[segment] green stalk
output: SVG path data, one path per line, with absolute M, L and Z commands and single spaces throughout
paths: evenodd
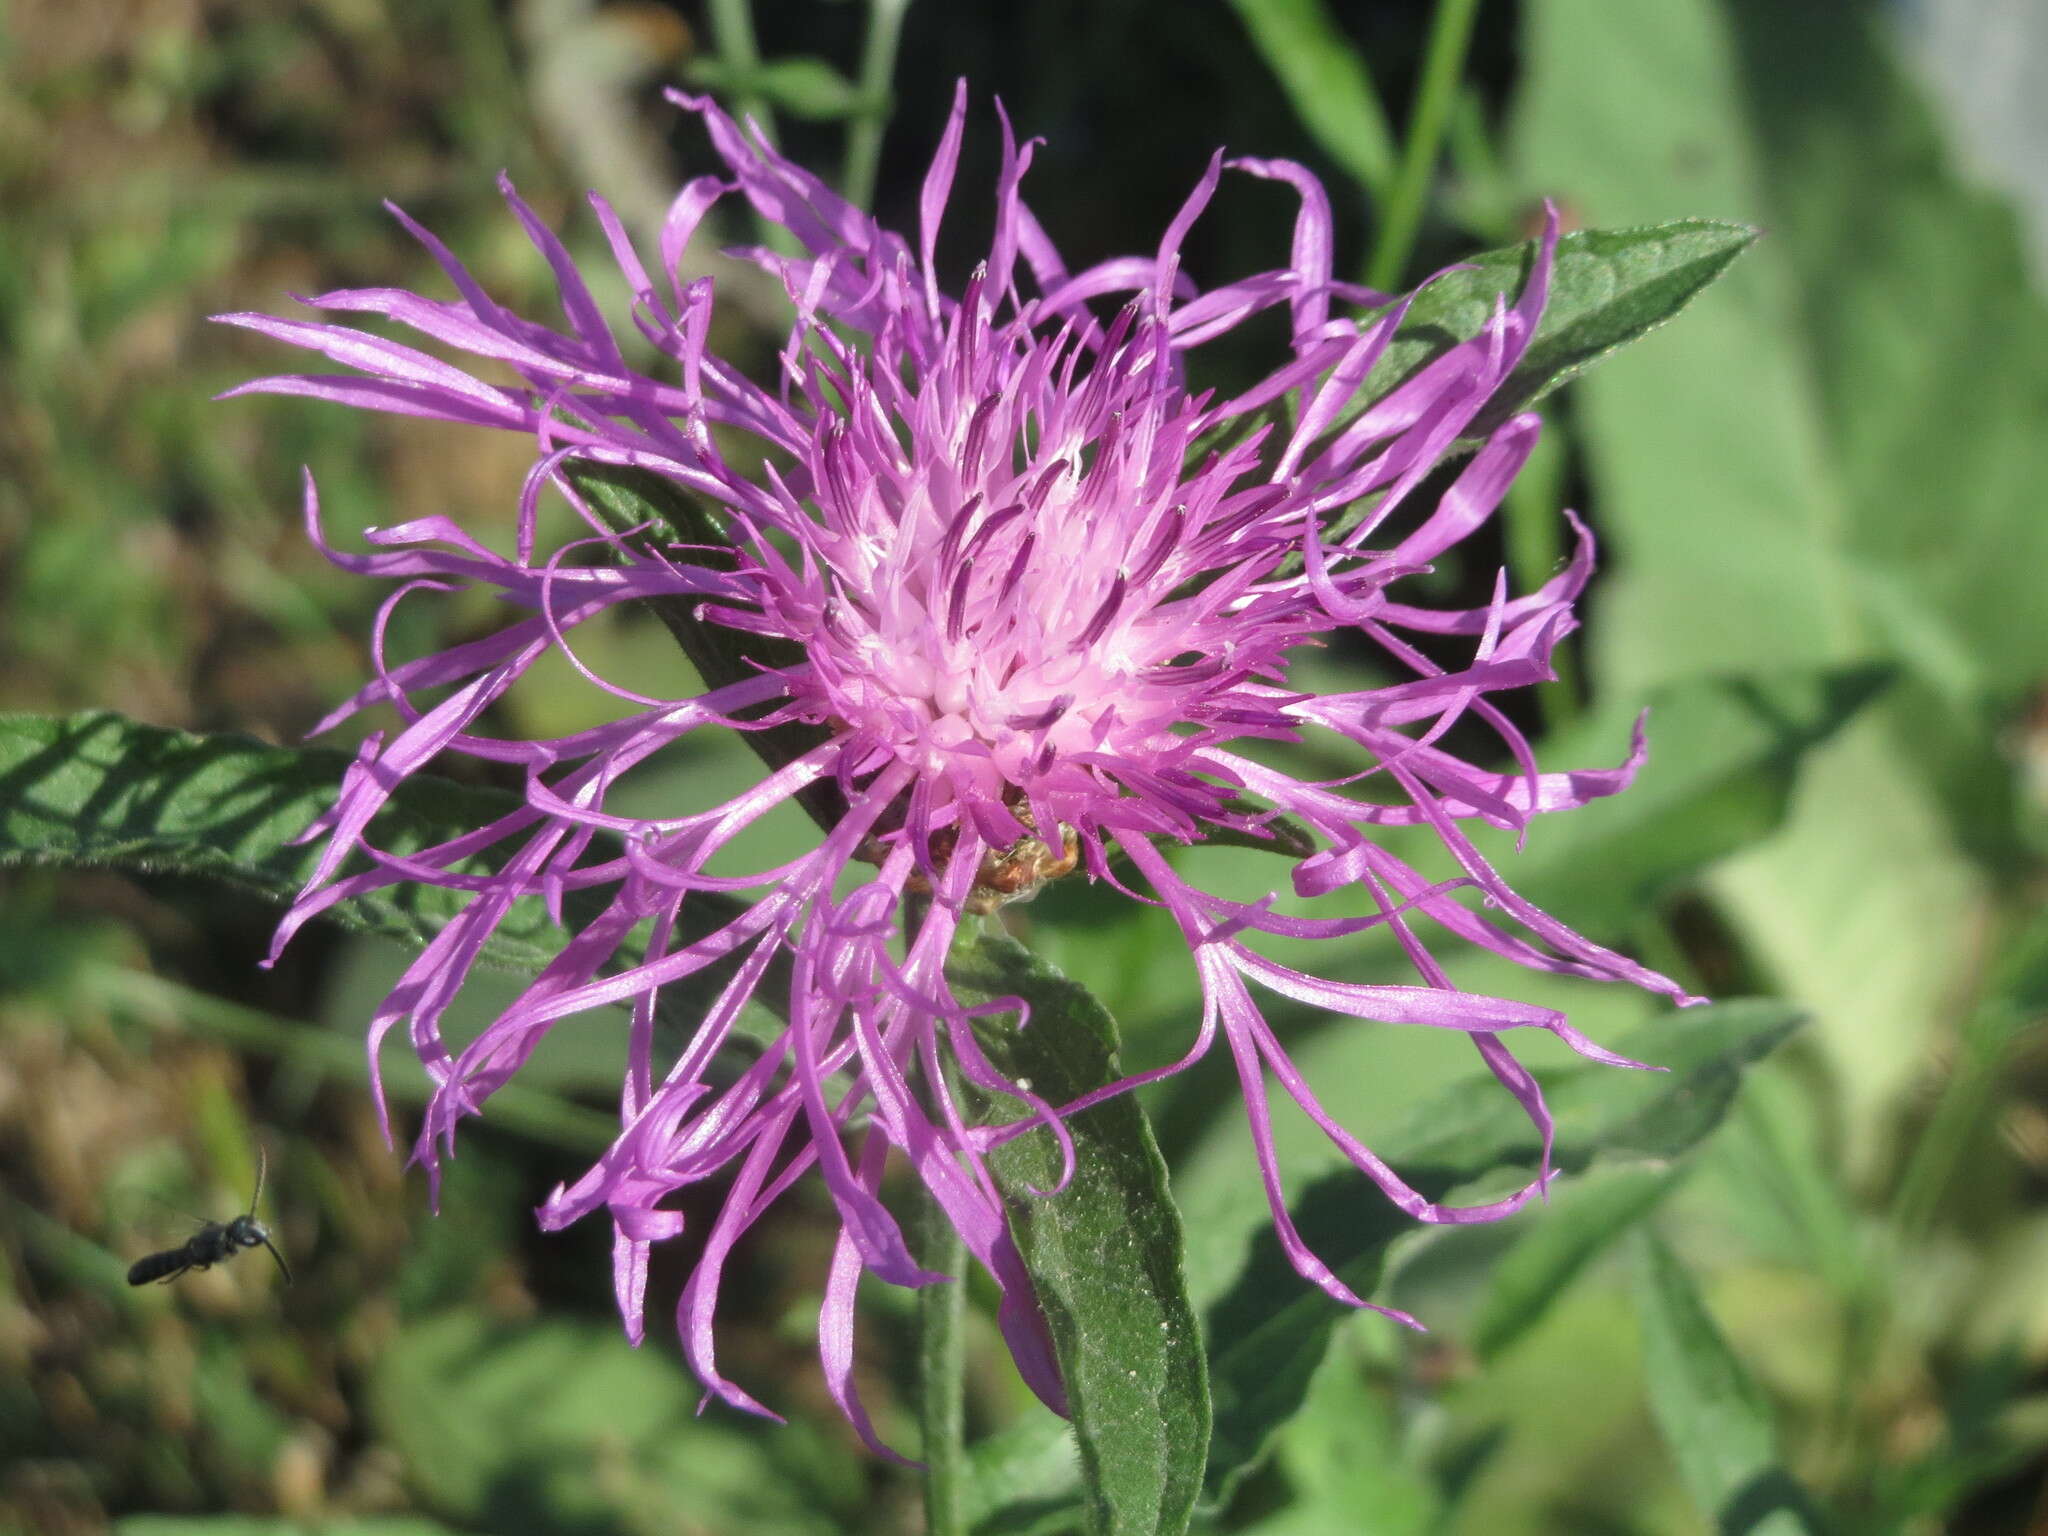
M 869 24 L 859 76 L 860 108 L 849 128 L 841 179 L 841 194 L 857 207 L 867 210 L 871 205 L 883 137 L 892 108 L 891 84 L 903 19 L 911 0 L 870 0 Z
M 1513 193 L 1486 126 L 1483 106 L 1478 90 L 1468 82 L 1460 86 L 1447 130 L 1446 148 L 1449 164 L 1462 194 L 1460 201 L 1463 221 L 1490 245 L 1507 244 L 1513 239 L 1512 224 Z
M 1392 133 L 1370 73 L 1337 24 L 1326 0 L 1229 0 L 1256 49 L 1289 98 L 1297 116 L 1316 143 L 1376 200 L 1384 196 L 1396 165 Z
M 1900 1247 L 1911 1248 L 1925 1237 L 1972 1144 L 1978 1141 L 2001 1088 L 2000 1070 L 2011 1021 L 1994 1016 L 2005 1011 L 1990 1004 L 1973 1019 L 1937 1100 L 1933 1114 L 1915 1144 L 1892 1201 L 1892 1220 Z
M 1890 1213 L 1895 1241 L 1906 1250 L 1923 1241 L 1973 1149 L 1981 1144 L 2005 1088 L 2005 1071 L 2015 1043 L 2048 1005 L 2048 918 L 2040 918 L 2000 943 L 1978 1002 L 1961 1029 L 1956 1055 L 1929 1119 L 1916 1140 L 1894 1195 Z
M 732 92 L 732 106 L 741 117 L 752 117 L 771 145 L 780 140 L 771 104 L 752 82 L 758 77 L 761 61 L 751 14 L 751 0 L 709 0 L 709 18 L 716 52 L 740 83 Z M 756 213 L 755 220 L 763 244 L 784 254 L 795 254 L 798 248 L 793 236 L 781 226 Z
M 926 1270 L 950 1277 L 919 1289 L 916 1304 L 918 1402 L 925 1477 L 923 1490 L 926 1536 L 968 1536 L 967 1498 L 971 1475 L 966 1449 L 964 1392 L 966 1301 L 966 1253 L 964 1240 L 931 1190 L 919 1189 L 914 1238 L 919 1264 Z M 921 931 L 931 898 L 907 892 L 902 903 L 902 932 L 908 935 Z M 935 1119 L 940 1098 L 954 1088 L 947 1070 L 947 1082 L 922 1082 Z
M 1458 90 L 1479 0 L 1438 0 L 1422 76 L 1392 190 L 1384 206 L 1382 228 L 1367 272 L 1366 285 L 1389 292 L 1398 284 L 1410 258 L 1421 221 L 1423 206 Z
M 924 1286 L 917 1294 L 918 1382 L 925 1480 L 923 1489 L 927 1536 L 967 1536 L 966 1495 L 969 1470 L 966 1456 L 964 1398 L 965 1244 L 936 1199 L 928 1193 L 922 1196 L 920 1261 L 926 1269 L 948 1274 L 951 1280 Z
M 710 0 L 709 14 L 716 52 L 742 83 L 733 93 L 733 106 L 741 115 L 754 117 L 771 143 L 779 139 L 772 110 L 767 100 L 750 83 L 758 73 L 761 60 L 752 22 L 750 0 Z

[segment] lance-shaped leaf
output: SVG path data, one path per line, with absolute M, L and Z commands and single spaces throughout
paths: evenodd
M 1690 1273 L 1656 1235 L 1646 1229 L 1640 1236 L 1642 1266 L 1636 1291 L 1651 1407 L 1696 1506 L 1717 1531 L 1757 1536 L 1810 1536 L 1820 1528 L 1808 1496 L 1781 1464 L 1770 1407 L 1708 1312 Z
M 990 1162 L 1010 1202 L 1013 1229 L 1045 1310 L 1070 1400 L 1091 1529 L 1105 1536 L 1170 1536 L 1185 1529 L 1199 1489 L 1209 1433 L 1209 1404 L 1203 1354 L 1183 1271 L 1181 1221 L 1167 1186 L 1166 1170 L 1136 1099 L 1123 1094 L 1072 1118 L 1076 1168 L 1068 1187 L 1048 1197 L 1030 1193 L 1055 1187 L 1063 1170 L 1059 1151 L 1046 1132 L 1027 1133 L 993 1152 Z M 977 1037 L 996 1069 L 1056 1105 L 1122 1076 L 1114 1020 L 1092 995 L 1009 937 L 987 926 L 962 935 L 948 971 L 958 994 L 971 1001 L 1014 995 L 1030 1006 L 1024 1028 L 1011 1013 L 979 1027 Z M 989 1121 L 1013 1121 L 1024 1109 L 1020 1102 L 1001 1098 L 989 1106 Z
M 0 866 L 97 867 L 218 881 L 278 905 L 294 898 L 318 861 L 319 848 L 295 840 L 334 800 L 350 755 L 332 750 L 275 747 L 241 735 L 199 735 L 133 722 L 107 711 L 62 718 L 0 716 Z M 510 794 L 414 773 L 401 782 L 368 831 L 373 842 L 396 853 L 413 852 L 484 826 L 519 804 Z M 411 882 L 352 898 L 325 914 L 353 930 L 422 946 L 469 901 L 469 894 Z M 535 971 L 556 953 L 568 937 L 535 898 L 517 901 L 485 948 L 486 958 L 513 969 Z M 708 932 L 740 915 L 737 902 L 719 893 L 693 893 L 678 932 Z M 693 1025 L 710 993 L 693 978 L 662 993 L 663 1017 Z M 602 903 L 602 894 L 592 889 L 567 895 L 564 915 L 573 927 Z M 772 978 L 762 997 L 782 995 Z
M 1705 219 L 1687 219 L 1640 228 L 1575 231 L 1560 239 L 1549 295 L 1536 334 L 1517 367 L 1470 427 L 1467 440 L 1478 439 L 1596 361 L 1672 319 L 1757 239 L 1759 231 L 1749 225 Z M 1513 303 L 1534 264 L 1538 244 L 1533 241 L 1471 257 L 1421 291 L 1360 393 L 1361 404 L 1375 401 L 1437 356 L 1480 333 L 1500 300 Z
M 64 717 L 0 716 L 0 865 L 102 867 L 220 881 L 270 902 L 291 901 L 318 861 L 319 848 L 294 841 L 331 804 L 352 757 L 335 750 L 278 748 L 241 735 L 199 735 L 138 723 L 107 711 Z M 408 853 L 492 821 L 518 804 L 509 794 L 416 776 L 400 786 L 371 832 L 381 846 Z M 416 945 L 425 942 L 468 901 L 464 893 L 410 885 L 368 895 L 338 907 L 332 916 L 350 928 Z M 537 902 L 522 904 L 501 926 L 489 952 L 502 965 L 538 967 L 558 948 L 562 937 Z
M 1470 1331 L 1473 1348 L 1482 1360 L 1492 1360 L 1535 1326 L 1576 1276 L 1660 1204 L 1684 1176 L 1685 1166 L 1659 1161 L 1593 1167 L 1561 1187 L 1531 1219 L 1530 1228 L 1500 1258 L 1489 1277 Z
M 1559 241 L 1548 297 L 1534 336 L 1520 361 L 1473 421 L 1460 443 L 1473 448 L 1502 424 L 1602 358 L 1671 320 L 1759 237 L 1752 226 L 1708 219 L 1687 219 L 1642 228 L 1575 231 Z M 1402 323 L 1345 412 L 1325 435 L 1325 441 L 1431 361 L 1481 333 L 1500 303 L 1514 303 L 1533 268 L 1539 245 L 1533 241 L 1476 255 L 1447 271 L 1414 295 Z M 1379 498 L 1370 495 L 1335 515 L 1325 536 L 1336 538 L 1371 512 Z M 1283 573 L 1302 568 L 1298 554 L 1282 564 Z

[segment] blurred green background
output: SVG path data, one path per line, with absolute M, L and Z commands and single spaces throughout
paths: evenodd
M 1557 556 L 1559 505 L 1583 509 L 1606 551 L 1566 679 L 1536 700 L 1551 768 L 1617 761 L 1634 711 L 1652 703 L 1653 765 L 1627 800 L 1536 828 L 1510 877 L 1559 916 L 1716 994 L 1788 997 L 1811 1014 L 1700 1157 L 1621 1198 L 1689 1265 L 1793 1471 L 1851 1532 L 2048 1532 L 2048 920 L 2048 317 L 2040 298 L 2048 28 L 2022 0 L 1958 0 L 1893 11 L 1839 0 L 1495 0 L 1479 14 L 1403 280 L 1523 235 L 1544 196 L 1589 228 L 1701 215 L 1759 223 L 1767 237 L 1684 317 L 1550 401 L 1551 433 L 1497 532 L 1434 580 L 1484 589 L 1498 563 L 1539 581 Z M 581 252 L 597 247 L 579 192 L 600 187 L 642 231 L 707 150 L 658 94 L 679 78 L 773 111 L 781 142 L 808 165 L 861 180 L 887 103 L 859 82 L 876 18 L 903 24 L 875 206 L 903 228 L 956 76 L 976 92 L 950 258 L 971 261 L 995 152 L 989 93 L 1045 145 L 1027 190 L 1072 260 L 1148 249 L 1214 147 L 1308 161 L 1332 186 L 1342 270 L 1365 272 L 1433 33 L 1431 5 L 1298 0 L 1071 0 L 992 7 L 785 0 L 742 6 L 576 0 L 17 0 L 0 11 L 0 710 L 117 709 L 149 722 L 293 741 L 360 681 L 376 591 L 327 568 L 296 523 L 297 467 L 314 467 L 336 533 L 443 512 L 490 538 L 507 525 L 529 444 L 290 401 L 210 402 L 218 389 L 294 363 L 205 317 L 343 285 L 441 286 L 378 205 L 388 195 L 433 227 L 517 310 L 552 313 L 545 273 L 492 191 L 501 166 Z M 275 911 L 175 880 L 14 871 L 0 878 L 0 1528 L 39 1533 L 710 1533 L 917 1530 L 915 1483 L 861 1456 L 818 1382 L 812 1330 L 830 1229 L 817 1194 L 796 1196 L 739 1256 L 722 1347 L 731 1372 L 792 1420 L 778 1429 L 697 1405 L 665 1321 L 683 1269 L 659 1265 L 648 1345 L 629 1350 L 611 1313 L 603 1230 L 541 1237 L 527 1210 L 605 1141 L 618 1043 L 597 1028 L 546 1054 L 465 1138 L 437 1216 L 380 1138 L 364 1087 L 359 1025 L 402 959 L 374 941 L 309 931 L 274 971 L 257 970 Z M 1419 1338 L 1370 1317 L 1345 1324 L 1301 1415 L 1212 1525 L 1274 1533 L 1685 1533 L 1707 1530 L 1650 1418 L 1624 1247 L 1545 1269 L 1539 1244 L 1572 1192 L 1493 1231 L 1415 1233 L 1383 1293 L 1431 1323 Z M 1143 1059 L 1172 1054 L 1194 1015 L 1185 949 L 1147 914 L 1064 885 L 1018 915 L 1018 931 L 1101 993 Z M 1365 1135 L 1463 1067 L 1442 1042 L 1286 1020 L 1325 1101 Z M 1195 1213 L 1251 1179 L 1233 1081 L 1219 1058 L 1152 1103 L 1183 1203 Z M 299 1283 L 250 1261 L 131 1292 L 127 1262 L 246 1202 L 263 1146 L 267 1210 Z M 1279 189 L 1242 185 L 1197 230 L 1187 265 L 1209 284 L 1280 260 L 1292 212 Z M 862 1369 L 886 1430 L 907 1423 L 908 1307 L 870 1286 Z M 1646 999 L 1463 964 L 1461 980 L 1569 1007 L 1601 1039 L 1653 1014 Z M 721 349 L 758 362 L 779 339 L 774 295 L 722 281 Z M 985 1327 L 970 1362 L 974 1423 L 994 1431 L 1033 1414 Z M 495 719 L 505 733 L 571 729 L 597 708 L 566 668 Z M 592 651 L 617 672 L 676 666 L 656 626 L 622 620 Z M 398 648 L 436 646 L 488 617 L 458 604 L 402 610 Z M 753 771 L 739 747 L 708 749 L 676 791 L 701 798 Z M 1226 850 L 1189 861 L 1220 884 L 1272 883 L 1273 866 Z M 388 1069 L 404 1116 L 420 1081 L 397 1050 Z M 1308 1135 L 1291 1136 L 1291 1175 L 1328 1166 Z M 1508 1327 L 1503 1284 L 1545 1278 Z M 1366 948 L 1348 972 L 1393 978 L 1399 966 Z M 1318 677 L 1358 675 L 1342 647 L 1315 661 Z

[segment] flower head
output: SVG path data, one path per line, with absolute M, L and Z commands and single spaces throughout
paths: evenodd
M 1490 696 L 1543 680 L 1594 558 L 1584 527 L 1569 565 L 1537 592 L 1452 612 L 1399 601 L 1388 591 L 1485 523 L 1531 449 L 1539 422 L 1525 413 L 1494 425 L 1433 502 L 1411 506 L 1418 485 L 1472 434 L 1523 356 L 1544 304 L 1557 235 L 1553 218 L 1523 291 L 1482 329 L 1361 409 L 1358 397 L 1408 306 L 1333 280 L 1329 204 L 1314 177 L 1292 162 L 1214 158 L 1152 252 L 1070 272 L 1019 193 L 1034 150 L 1004 127 L 993 246 L 954 298 L 933 264 L 964 128 L 964 86 L 924 184 L 915 249 L 703 101 L 693 100 L 727 169 L 685 185 L 662 227 L 658 282 L 605 202 L 592 198 L 653 364 L 631 364 L 567 252 L 507 184 L 503 192 L 559 283 L 566 329 L 513 316 L 403 213 L 455 286 L 452 302 L 389 289 L 326 293 L 313 308 L 381 316 L 518 377 L 511 388 L 346 324 L 223 317 L 354 369 L 242 386 L 532 434 L 539 446 L 509 555 L 437 517 L 370 533 L 374 553 L 329 558 L 412 591 L 485 587 L 522 615 L 488 638 L 391 665 L 334 716 L 389 704 L 403 728 L 368 741 L 330 816 L 321 865 L 278 936 L 340 899 L 405 880 L 472 892 L 472 900 L 413 963 L 371 1024 L 372 1045 L 403 1021 L 435 1085 L 417 1151 L 428 1162 L 559 1020 L 610 1004 L 631 1006 L 631 1055 L 615 1145 L 540 1212 L 550 1227 L 604 1208 L 615 1222 L 617 1297 L 638 1337 L 650 1245 L 679 1231 L 673 1193 L 721 1171 L 733 1179 L 680 1305 L 686 1354 L 712 1393 L 758 1409 L 716 1366 L 711 1325 L 725 1255 L 772 1201 L 815 1167 L 842 1220 L 820 1326 L 827 1373 L 838 1402 L 872 1442 L 851 1378 L 852 1293 L 864 1269 L 899 1285 L 929 1282 L 877 1194 L 889 1151 L 899 1151 L 1003 1290 L 1002 1326 L 1028 1380 L 1057 1405 L 1058 1373 L 984 1153 L 1006 1135 L 1064 1136 L 1063 1113 L 999 1076 L 975 1046 L 969 1008 L 949 988 L 943 964 L 962 919 L 1070 875 L 1109 881 L 1172 914 L 1201 977 L 1204 1015 L 1179 1071 L 1222 1035 L 1239 1075 L 1280 1238 L 1302 1274 L 1342 1301 L 1365 1305 L 1302 1244 L 1288 1220 L 1266 1114 L 1268 1073 L 1401 1208 L 1423 1221 L 1482 1221 L 1519 1207 L 1544 1181 L 1484 1207 L 1444 1208 L 1418 1194 L 1325 1112 L 1261 1015 L 1254 987 L 1346 1016 L 1461 1031 L 1549 1138 L 1541 1092 L 1506 1043 L 1515 1030 L 1548 1031 L 1588 1057 L 1617 1063 L 1550 1009 L 1456 990 L 1421 941 L 1435 927 L 1534 968 L 1680 990 L 1519 899 L 1464 834 L 1470 820 L 1509 827 L 1623 788 L 1642 756 L 1608 772 L 1546 773 Z M 685 599 L 750 661 L 698 698 L 625 697 L 628 717 L 566 738 L 509 741 L 476 733 L 478 718 L 525 671 L 615 604 Z M 802 254 L 738 253 L 779 278 L 795 311 L 775 388 L 755 385 L 706 347 L 713 283 L 678 277 L 679 256 L 708 209 L 734 191 L 793 236 Z M 697 814 L 650 820 L 607 807 L 620 777 L 688 732 L 800 726 L 804 745 L 734 800 Z M 524 803 L 463 837 L 406 855 L 368 845 L 364 830 L 398 781 L 448 753 L 522 765 Z M 438 1022 L 486 942 L 520 897 L 571 898 L 597 898 L 597 913 L 477 1040 L 451 1051 Z M 1288 265 L 1202 292 L 1180 267 L 1181 244 L 1229 169 L 1286 184 L 1299 198 Z M 1206 892 L 1180 875 L 1161 847 L 1225 834 L 1269 838 L 1289 818 L 1296 895 L 1364 890 L 1371 916 L 1312 919 Z M 589 464 L 656 473 L 724 522 L 727 556 L 626 536 L 583 502 L 572 472 Z M 1336 940 L 1377 927 L 1393 933 L 1417 969 L 1416 985 L 1371 986 L 1327 980 L 1262 955 L 1260 936 Z M 1285 307 L 1292 341 L 1269 377 L 1224 400 L 1189 382 L 1196 350 L 1254 315 Z M 711 874 L 713 857 L 766 810 L 820 792 L 835 808 L 816 849 L 774 869 Z M 1400 681 L 1329 695 L 1289 686 L 1297 650 L 1340 628 L 1374 641 Z M 1344 738 L 1380 799 L 1289 776 L 1241 749 L 1314 731 Z M 656 1061 L 654 1015 L 661 988 L 723 963 L 717 999 L 675 1059 Z M 736 1080 L 706 1072 L 757 995 L 787 1024 Z M 1386 825 L 1431 826 L 1461 871 L 1435 884 L 1373 840 Z M 1017 1126 L 973 1129 L 947 1086 L 952 1074 L 1031 1106 Z M 552 483 L 588 517 L 590 538 L 537 550 L 536 499 Z M 1442 745 L 1467 717 L 1493 728 L 1513 767 L 1476 768 Z M 1446 671 L 1412 637 L 1468 637 L 1471 660 Z

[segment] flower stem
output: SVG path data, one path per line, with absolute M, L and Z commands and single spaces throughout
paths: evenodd
M 1384 206 L 1381 229 L 1366 276 L 1367 286 L 1387 292 L 1398 284 L 1410 258 L 1421 221 L 1423 205 L 1456 98 L 1479 0 L 1439 0 L 1425 57 L 1423 77 L 1413 107 L 1393 187 Z
M 966 1536 L 965 1499 L 967 1472 L 965 1453 L 964 1398 L 965 1244 L 936 1199 L 926 1194 L 921 1205 L 920 1261 L 925 1268 L 952 1276 L 951 1281 L 926 1285 L 917 1294 L 918 1376 L 923 1459 L 925 1463 L 924 1501 L 927 1536 Z
M 1480 94 L 1470 82 L 1461 84 L 1446 132 L 1446 151 L 1451 173 L 1459 188 L 1461 221 L 1489 244 L 1503 244 L 1512 239 L 1514 194 L 1488 130 Z
M 780 140 L 772 107 L 755 82 L 762 65 L 751 13 L 752 0 L 710 0 L 708 8 L 711 32 L 719 58 L 740 83 L 731 92 L 733 108 L 742 119 L 752 117 L 771 146 Z M 753 216 L 763 244 L 786 255 L 795 254 L 799 248 L 787 229 L 758 212 Z
M 859 82 L 861 105 L 849 128 L 841 178 L 841 193 L 848 201 L 865 210 L 871 205 L 883 137 L 891 111 L 891 83 L 904 15 L 912 0 L 870 0 L 868 31 L 863 52 Z
M 1971 1151 L 1984 1143 L 1986 1122 L 1994 1124 L 2011 1051 L 2039 1012 L 2039 1000 L 2048 976 L 2048 921 L 2041 921 L 2006 939 L 1996 952 L 1980 1000 L 1962 1025 L 1955 1056 L 1929 1118 L 1913 1146 L 1896 1189 L 1890 1213 L 1896 1242 L 1905 1251 L 1924 1243 L 1960 1171 L 1967 1166 Z
M 733 93 L 733 105 L 740 115 L 754 117 L 771 143 L 778 139 L 772 108 L 753 82 L 762 62 L 752 20 L 750 0 L 709 0 L 709 18 L 717 52 L 724 63 L 741 82 Z
M 1392 131 L 1369 70 L 1345 38 L 1325 0 L 1295 0 L 1281 5 L 1268 0 L 1229 0 L 1269 72 L 1291 99 L 1297 117 L 1317 143 L 1377 201 L 1385 194 L 1396 164 Z

